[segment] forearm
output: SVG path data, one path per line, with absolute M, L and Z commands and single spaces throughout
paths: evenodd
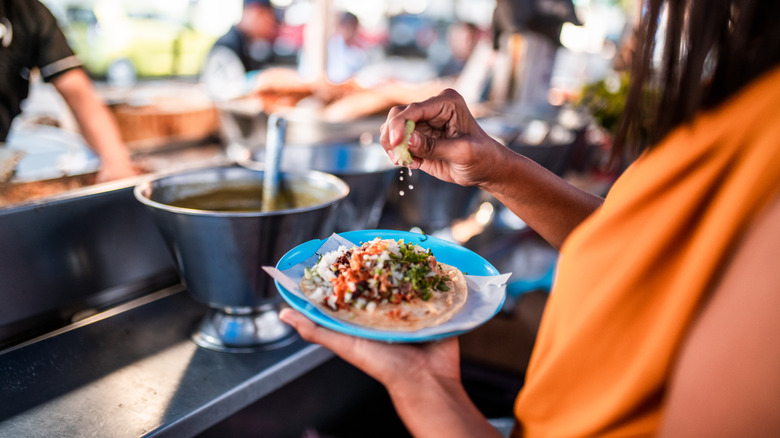
M 79 126 L 82 135 L 91 148 L 101 157 L 101 168 L 110 169 L 113 177 L 121 177 L 128 176 L 133 172 L 129 154 L 122 140 L 115 120 L 107 108 L 94 91 L 89 79 L 82 70 L 72 70 L 55 79 L 54 84 L 57 89 L 62 95 L 72 112 Z
M 558 249 L 572 230 L 603 203 L 603 199 L 576 187 L 529 159 L 506 148 L 499 148 L 496 156 L 491 179 L 479 184 L 481 188 L 494 196 L 553 246 Z
M 56 79 L 54 83 L 71 109 L 86 141 L 102 157 L 111 155 L 118 150 L 123 151 L 124 147 L 115 121 L 105 106 L 94 93 L 88 79 L 81 71 L 66 72 L 62 77 Z
M 416 437 L 444 437 L 448 438 L 467 437 L 496 437 L 500 436 L 496 429 L 492 426 L 471 401 L 460 382 L 452 380 L 431 377 L 411 379 L 387 387 L 397 412 L 412 435 Z
M 500 144 L 483 130 L 472 116 L 463 98 L 454 90 L 448 89 L 427 100 L 392 109 L 382 129 L 380 140 L 383 146 L 392 154 L 394 148 L 402 142 L 407 120 L 415 121 L 415 130 L 408 139 L 409 150 L 416 159 L 412 167 L 418 166 L 421 170 L 442 180 L 468 186 L 476 185 L 494 196 L 555 247 L 559 248 L 572 230 L 602 204 L 601 198 L 576 188 L 546 169 L 525 157 Z
M 470 400 L 460 382 L 459 351 L 457 339 L 451 338 L 428 343 L 412 344 L 388 344 L 354 337 L 329 330 L 316 324 L 301 314 L 291 309 L 283 309 L 278 316 L 282 321 L 293 326 L 305 340 L 321 344 L 384 385 L 387 389 L 398 413 L 411 433 L 419 437 L 483 437 L 498 436 L 497 432 L 488 422 Z

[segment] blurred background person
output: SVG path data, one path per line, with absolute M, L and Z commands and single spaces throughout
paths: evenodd
M 474 50 L 480 38 L 481 32 L 478 26 L 473 23 L 463 21 L 459 21 L 452 24 L 448 27 L 447 32 L 446 39 L 450 54 L 446 62 L 439 67 L 438 76 L 456 76 L 460 74 Z
M 275 64 L 273 44 L 279 32 L 279 20 L 276 12 L 269 0 L 244 0 L 242 15 L 238 23 L 230 28 L 228 32 L 216 41 L 205 62 L 201 74 L 201 81 L 211 96 L 219 100 L 234 98 L 245 94 L 250 86 L 252 77 L 259 71 Z
M 343 83 L 354 77 L 367 64 L 368 55 L 360 40 L 360 24 L 359 19 L 355 14 L 345 11 L 340 14 L 337 19 L 334 32 L 328 39 L 326 51 L 326 75 L 329 82 L 336 83 Z M 315 80 L 318 73 L 307 56 L 302 56 L 299 62 L 299 75 L 306 80 Z
M 0 142 L 4 142 L 9 133 L 13 119 L 22 112 L 21 104 L 28 97 L 31 77 L 37 70 L 43 80 L 52 84 L 62 96 L 73 114 L 84 139 L 100 158 L 100 167 L 96 180 L 100 182 L 137 175 L 121 137 L 115 119 L 95 91 L 91 81 L 83 69 L 81 61 L 75 56 L 50 10 L 38 1 L 20 0 L 0 0 Z
M 336 83 L 343 82 L 351 78 L 355 75 L 365 66 L 367 59 L 367 55 L 359 40 L 360 24 L 357 16 L 349 12 L 343 12 L 339 17 L 334 35 L 330 37 L 327 48 L 328 52 L 327 57 L 327 75 L 329 80 Z

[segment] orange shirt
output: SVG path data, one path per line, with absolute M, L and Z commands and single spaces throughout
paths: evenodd
M 663 142 L 632 164 L 612 187 L 602 207 L 578 227 L 564 243 L 560 255 L 556 281 L 546 307 L 524 387 L 516 401 L 515 412 L 527 437 L 638 436 L 652 435 L 659 427 L 673 360 L 696 313 L 719 278 L 741 236 L 780 189 L 780 67 L 759 78 L 716 109 L 701 114 L 693 122 L 675 130 Z

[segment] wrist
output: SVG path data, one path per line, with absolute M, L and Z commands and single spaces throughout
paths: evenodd
M 484 164 L 488 170 L 484 178 L 478 181 L 476 186 L 485 191 L 492 194 L 499 194 L 504 192 L 508 187 L 512 187 L 517 181 L 518 177 L 522 175 L 522 161 L 524 157 L 521 156 L 502 144 L 496 143 L 494 148 L 495 153 L 488 156 L 490 161 Z
M 456 392 L 457 388 L 461 386 L 459 376 L 446 376 L 419 371 L 415 373 L 411 373 L 402 379 L 394 379 L 390 382 L 384 382 L 385 386 L 392 398 L 402 400 L 422 400 L 427 397 L 435 398 L 443 394 Z
M 496 436 L 496 431 L 473 403 L 459 380 L 451 377 L 429 375 L 421 378 L 411 378 L 387 386 L 393 405 L 409 431 L 413 436 L 442 437 L 452 438 L 477 436 L 486 437 Z

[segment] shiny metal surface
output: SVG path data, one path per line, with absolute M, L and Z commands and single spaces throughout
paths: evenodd
M 286 325 L 279 321 L 277 307 L 273 305 L 268 305 L 261 308 L 233 309 L 220 310 L 210 309 L 193 333 L 192 338 L 197 345 L 214 350 L 235 353 L 255 352 L 275 349 L 287 345 L 296 339 L 294 332 Z M 234 313 L 235 310 L 245 310 L 245 313 Z
M 275 264 L 288 250 L 305 241 L 329 236 L 334 230 L 334 208 L 349 192 L 348 186 L 336 177 L 320 172 L 280 173 L 280 183 L 284 186 L 304 188 L 320 194 L 322 201 L 313 206 L 267 212 L 256 211 L 242 212 L 209 211 L 175 207 L 169 204 L 183 197 L 225 188 L 250 184 L 262 185 L 263 172 L 236 166 L 222 166 L 185 172 L 162 177 L 139 184 L 135 190 L 135 197 L 148 207 L 175 258 L 180 275 L 190 294 L 198 301 L 215 309 L 194 336 L 199 345 L 224 351 L 243 351 L 266 348 L 291 334 L 291 329 L 274 318 L 275 314 L 262 318 L 270 305 L 277 305 L 281 300 L 270 276 L 262 270 L 262 266 Z M 258 325 L 258 318 L 266 324 L 261 331 Z
M 403 169 L 393 178 L 385 211 L 389 215 L 394 216 L 389 220 L 399 228 L 407 229 L 418 227 L 424 232 L 430 234 L 450 226 L 455 220 L 462 219 L 475 212 L 478 207 L 482 191 L 475 187 L 465 187 L 439 180 L 419 170 L 413 170 L 410 175 L 408 169 Z
M 290 145 L 309 145 L 357 141 L 363 136 L 373 136 L 378 135 L 381 124 L 386 120 L 385 116 L 372 116 L 346 121 L 330 121 L 324 120 L 312 111 L 303 110 L 284 113 L 288 124 L 286 143 Z M 217 104 L 220 121 L 220 132 L 225 144 L 239 143 L 243 146 L 253 148 L 265 146 L 269 115 L 250 99 L 246 100 L 240 100 L 221 102 Z
M 285 142 L 287 123 L 285 119 L 277 115 L 270 115 L 268 123 L 268 131 L 267 135 L 266 148 L 269 152 L 264 168 L 263 193 L 263 200 L 262 207 L 263 211 L 270 211 L 275 210 L 275 202 L 278 194 L 279 186 L 279 181 L 280 163 L 282 152 Z
M 28 202 L 0 209 L 0 339 L 0 349 L 63 326 L 82 315 L 105 309 L 154 289 L 179 282 L 173 259 L 150 215 L 133 197 L 133 188 L 141 179 L 131 179 L 119 182 L 98 185 L 39 201 Z
M 190 329 L 208 309 L 180 289 L 160 292 L 156 300 L 147 300 L 141 305 L 107 317 L 96 315 L 93 320 L 21 348 L 0 353 L 0 437 L 64 437 L 190 437 L 195 436 L 258 400 L 278 391 L 331 359 L 333 354 L 320 347 L 308 344 L 296 337 L 289 345 L 274 350 L 240 355 L 223 353 L 197 347 L 189 338 Z M 290 425 L 299 424 L 303 433 L 305 419 L 298 418 L 294 413 L 276 411 L 276 421 Z M 286 393 L 283 398 L 299 399 L 306 393 Z
M 362 144 L 356 141 L 305 146 L 297 145 L 286 145 L 281 155 L 281 169 L 290 171 L 297 169 L 312 169 L 333 174 L 346 182 L 350 188 L 350 193 L 338 207 L 336 225 L 336 232 L 376 228 L 379 222 L 386 202 L 393 177 L 400 168 L 392 163 L 381 146 L 376 143 Z M 251 149 L 249 160 L 242 161 L 242 165 L 259 169 L 263 167 L 266 153 L 265 148 Z

